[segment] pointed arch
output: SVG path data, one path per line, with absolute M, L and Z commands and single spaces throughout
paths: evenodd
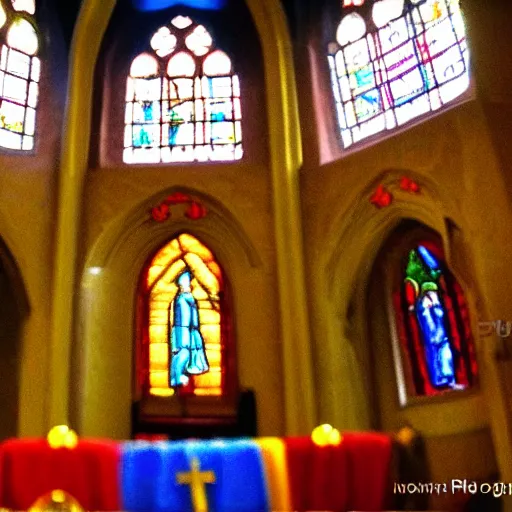
M 369 347 L 364 342 L 368 337 L 367 291 L 370 283 L 370 274 L 383 244 L 406 219 L 411 219 L 438 233 L 445 243 L 444 252 L 446 260 L 464 290 L 473 312 L 478 289 L 473 277 L 459 272 L 459 268 L 452 259 L 453 248 L 447 231 L 446 218 L 452 218 L 462 225 L 463 216 L 441 187 L 428 175 L 406 169 L 389 169 L 368 180 L 368 184 L 353 200 L 351 204 L 335 213 L 325 234 L 325 251 L 319 253 L 312 293 L 315 301 L 331 313 L 328 320 L 323 317 L 317 324 L 318 331 L 314 337 L 317 341 L 316 356 L 322 371 L 319 377 L 321 382 L 320 395 L 323 417 L 334 418 L 340 424 L 349 424 L 350 428 L 365 429 L 372 428 L 373 405 L 367 400 L 372 392 L 367 376 L 369 371 Z M 392 193 L 393 199 L 387 207 L 377 208 L 370 200 L 376 189 L 381 185 Z M 399 188 L 402 176 L 407 176 L 419 185 L 421 193 L 413 194 Z M 328 392 L 334 385 L 340 389 L 340 398 Z M 466 256 L 460 253 L 455 260 L 459 261 Z M 344 387 L 340 382 L 345 380 L 351 384 Z M 383 296 L 378 305 L 386 303 Z M 390 397 L 398 402 L 396 393 Z M 468 289 L 468 283 L 475 285 Z M 380 273 L 378 279 L 384 279 Z
M 441 236 L 419 224 L 402 223 L 388 239 L 378 258 L 384 274 L 389 276 L 386 285 L 390 287 L 387 294 L 391 314 L 395 364 L 400 404 L 405 405 L 416 398 L 436 396 L 454 391 L 468 390 L 476 386 L 478 371 L 469 308 L 463 289 L 446 263 Z
M 423 222 L 410 218 L 403 218 L 379 239 L 378 250 L 369 266 L 359 280 L 352 297 L 356 317 L 350 337 L 357 351 L 361 369 L 368 382 L 366 390 L 371 402 L 371 427 L 388 431 L 406 422 L 421 430 L 427 437 L 456 434 L 464 430 L 484 428 L 492 419 L 482 412 L 488 390 L 484 386 L 484 374 L 480 383 L 480 362 L 482 375 L 485 365 L 481 345 L 478 351 L 475 340 L 478 330 L 475 290 L 468 287 L 459 277 L 458 269 L 445 260 L 445 248 L 449 242 L 437 230 Z M 433 353 L 428 346 L 429 329 L 422 333 L 422 319 L 416 319 L 416 312 L 422 313 L 423 305 L 432 307 L 429 313 L 442 313 L 433 322 L 444 334 L 438 345 L 441 355 L 447 359 L 447 348 L 452 354 L 451 368 L 453 375 L 451 382 L 433 382 L 429 359 Z M 428 271 L 420 267 L 416 276 L 425 285 L 418 290 L 424 293 L 427 304 L 422 304 L 423 296 L 419 295 L 418 306 L 414 310 L 409 308 L 411 298 L 406 280 L 408 271 L 415 271 L 416 267 L 408 268 L 412 251 L 417 251 L 442 272 L 434 272 L 437 284 L 419 277 L 431 277 Z M 413 263 L 418 262 L 413 255 Z
M 147 432 L 164 424 L 182 428 L 183 415 L 194 418 L 219 417 L 224 421 L 236 417 L 238 385 L 237 360 L 246 356 L 243 350 L 235 354 L 235 340 L 238 329 L 235 305 L 240 304 L 245 288 L 243 284 L 252 272 L 262 271 L 262 260 L 250 238 L 231 212 L 217 200 L 196 190 L 181 188 L 169 188 L 136 204 L 132 210 L 114 219 L 98 237 L 83 267 L 77 349 L 73 359 L 74 369 L 72 421 L 87 435 L 109 435 L 120 439 L 129 437 L 133 432 Z M 218 304 L 223 314 L 201 314 L 204 321 L 220 316 L 221 339 L 225 373 L 221 377 L 222 394 L 198 395 L 180 392 L 171 396 L 165 384 L 167 371 L 164 360 L 160 360 L 159 374 L 160 392 L 150 394 L 150 341 L 148 305 L 159 278 L 168 289 L 160 289 L 163 308 L 154 311 L 162 320 L 153 327 L 157 337 L 153 356 L 158 359 L 158 350 L 165 353 L 168 333 L 169 308 L 174 298 L 172 292 L 178 269 L 183 269 L 183 263 L 193 271 L 200 272 L 204 262 L 211 271 L 202 276 L 203 290 L 213 298 L 218 285 Z M 180 215 L 179 204 L 168 221 L 156 222 L 151 215 L 152 207 L 177 192 L 194 196 L 207 210 L 207 216 L 195 221 Z M 110 412 L 105 421 L 97 421 L 103 414 L 105 400 L 110 403 Z M 214 366 L 220 350 L 213 350 L 209 362 Z M 197 302 L 205 300 L 203 292 L 198 288 Z M 210 338 L 207 326 L 204 337 L 205 343 Z M 211 376 L 207 372 L 201 380 L 207 381 Z M 160 265 L 167 269 L 155 270 Z
M 141 398 L 150 396 L 169 397 L 176 395 L 182 396 L 223 396 L 232 394 L 236 386 L 235 350 L 231 327 L 229 287 L 225 274 L 213 253 L 195 236 L 185 231 L 164 244 L 147 262 L 142 272 L 138 290 L 136 366 L 137 384 Z M 188 282 L 183 285 L 181 281 L 186 277 Z
M 19 407 L 19 397 L 22 331 L 26 319 L 29 313 L 29 302 L 21 274 L 14 258 L 4 242 L 0 239 L 0 373 L 2 377 L 2 387 L 0 391 L 0 410 L 2 410 L 2 416 L 0 420 L 0 439 L 18 435 Z

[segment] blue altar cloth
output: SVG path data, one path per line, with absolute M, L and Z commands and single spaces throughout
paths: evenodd
M 178 484 L 177 473 L 190 473 L 192 458 L 199 460 L 200 472 L 213 471 L 215 475 L 215 483 L 206 485 L 209 512 L 266 512 L 270 510 L 264 464 L 258 444 L 250 440 L 213 440 L 200 442 L 192 441 L 149 442 L 141 441 L 125 443 L 122 448 L 121 461 L 121 492 L 123 509 L 132 512 L 193 512 L 190 485 Z

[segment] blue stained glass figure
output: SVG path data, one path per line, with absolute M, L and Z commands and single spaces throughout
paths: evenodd
M 176 279 L 179 290 L 172 304 L 174 319 L 170 335 L 171 355 L 170 378 L 170 386 L 175 387 L 189 384 L 189 376 L 202 374 L 208 372 L 209 366 L 205 351 L 204 342 L 200 330 L 199 317 L 197 303 L 191 292 L 191 275 L 189 271 L 185 271 Z
M 173 109 L 169 113 L 170 118 L 169 131 L 169 146 L 175 146 L 177 137 L 179 130 L 180 125 L 184 122 L 183 118 Z
M 147 122 L 152 122 L 154 119 L 154 112 L 153 103 L 149 101 L 145 101 L 142 103 L 142 107 L 144 116 L 144 121 Z
M 152 139 L 151 135 L 144 126 L 134 126 L 133 135 L 133 146 L 136 147 L 148 146 L 152 144 Z
M 455 385 L 455 376 L 453 356 L 449 341 L 444 324 L 444 311 L 437 292 L 433 289 L 422 294 L 417 301 L 416 313 L 423 337 L 425 346 L 427 364 L 432 384 L 436 387 Z

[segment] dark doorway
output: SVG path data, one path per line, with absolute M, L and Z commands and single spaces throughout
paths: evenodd
M 0 389 L 0 439 L 16 436 L 18 432 L 19 404 L 19 384 L 22 334 L 24 322 L 28 314 L 28 302 L 22 280 L 16 264 L 4 243 L 0 239 L 0 378 L 1 382 Z

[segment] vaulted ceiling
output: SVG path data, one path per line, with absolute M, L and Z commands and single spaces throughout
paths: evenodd
M 54 8 L 56 10 L 58 18 L 62 26 L 65 39 L 69 43 L 71 40 L 74 25 L 76 21 L 82 0 L 46 0 L 50 8 Z M 310 0 L 280 0 L 287 15 L 290 25 L 294 27 L 298 9 L 310 3 Z M 120 1 L 131 1 L 129 0 L 117 0 Z M 242 0 L 230 0 L 233 1 L 244 1 Z

